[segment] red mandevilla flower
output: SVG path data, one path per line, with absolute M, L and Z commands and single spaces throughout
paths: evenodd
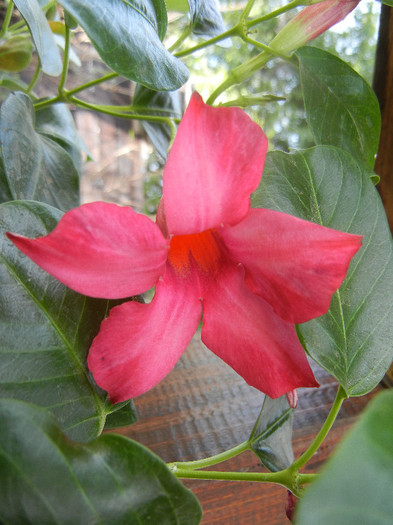
M 269 209 L 250 209 L 250 195 L 259 184 L 267 149 L 267 140 L 262 130 L 239 108 L 213 108 L 204 104 L 200 96 L 195 92 L 181 122 L 165 168 L 163 196 L 157 215 L 157 224 L 129 208 L 100 202 L 88 204 L 67 212 L 50 235 L 32 240 L 12 233 L 7 236 L 31 259 L 66 285 L 83 294 L 103 298 L 120 298 L 142 293 L 156 284 L 154 299 L 148 304 L 127 302 L 112 309 L 108 318 L 104 320 L 89 352 L 88 365 L 98 385 L 107 391 L 112 402 L 119 402 L 139 395 L 156 385 L 173 367 L 196 331 L 203 311 L 202 341 L 215 353 L 238 372 L 250 384 L 274 398 L 300 387 L 313 387 L 317 384 L 296 334 L 294 325 L 324 314 L 328 309 L 332 295 L 344 279 L 351 259 L 361 245 L 361 236 L 346 234 Z

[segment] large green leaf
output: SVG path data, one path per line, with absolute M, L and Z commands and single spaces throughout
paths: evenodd
M 272 399 L 266 396 L 260 413 L 250 437 L 249 442 L 251 448 L 260 459 L 263 464 L 272 471 L 277 471 L 282 470 L 290 466 L 293 462 L 294 458 L 292 446 L 292 434 L 294 410 L 289 407 L 286 395 L 276 399 Z
M 59 51 L 47 20 L 37 0 L 15 0 L 13 1 L 28 25 L 39 56 L 42 69 L 46 74 L 53 76 L 59 76 L 62 70 L 62 63 Z
M 334 294 L 329 312 L 325 315 L 299 326 L 298 330 L 302 341 L 309 354 L 339 381 L 349 395 L 362 395 L 369 391 L 380 381 L 393 358 L 393 268 L 392 241 L 383 206 L 367 171 L 362 163 L 358 164 L 350 155 L 340 149 L 327 146 L 320 146 L 299 153 L 289 154 L 274 152 L 268 156 L 261 184 L 254 198 L 254 205 L 279 210 L 335 229 L 364 235 L 363 245 L 351 263 L 346 279 L 338 292 Z
M 195 496 L 178 481 L 159 458 L 141 445 L 122 436 L 107 433 L 85 446 L 71 442 L 61 431 L 55 419 L 43 409 L 14 400 L 0 400 L 0 520 L 5 524 L 28 523 L 32 525 L 57 524 L 85 525 L 90 524 L 113 525 L 196 525 L 200 522 L 201 508 Z
M 86 355 L 93 338 L 98 332 L 100 324 L 111 304 L 104 300 L 87 298 L 70 290 L 41 269 L 19 251 L 5 236 L 5 232 L 9 231 L 33 237 L 45 235 L 55 227 L 61 215 L 60 211 L 40 203 L 25 201 L 21 202 L 10 202 L 0 205 L 0 331 L 0 353 L 1 357 L 0 378 L 0 397 L 10 397 L 32 402 L 51 409 L 68 435 L 77 440 L 86 440 L 98 436 L 104 427 L 106 415 L 120 407 L 111 405 L 107 402 L 105 393 L 95 387 L 91 380 L 85 364 Z
M 380 393 L 369 405 L 364 413 L 321 473 L 321 477 L 307 489 L 304 499 L 297 509 L 295 522 L 301 525 L 385 525 L 392 523 L 393 511 L 392 489 L 393 485 L 393 390 Z
M 301 81 L 308 122 L 317 144 L 322 145 L 331 145 L 340 147 L 351 153 L 355 158 L 364 160 L 369 167 L 373 168 L 378 147 L 381 121 L 378 101 L 374 92 L 364 79 L 342 60 L 331 54 L 318 48 L 310 47 L 303 47 L 297 53 L 300 64 Z
M 28 96 L 22 93 L 18 92 L 9 95 L 1 107 L 0 118 L 1 152 L 5 171 L 8 190 L 14 200 L 21 199 L 42 201 L 65 211 L 79 205 L 79 175 L 72 158 L 66 149 L 50 138 L 35 129 L 35 118 L 33 106 Z
M 87 2 L 79 0 L 60 0 L 61 5 L 76 19 L 86 32 L 103 60 L 108 66 L 121 75 L 156 90 L 176 90 L 188 80 L 189 72 L 182 62 L 167 51 L 161 41 L 163 22 L 162 1 L 160 9 L 155 9 L 149 0 L 91 0 Z

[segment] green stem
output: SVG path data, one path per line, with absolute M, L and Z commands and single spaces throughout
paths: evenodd
M 113 72 L 99 78 L 86 83 L 77 87 L 66 92 L 67 96 L 71 96 L 79 92 L 90 88 L 119 76 L 117 73 Z
M 30 93 L 34 88 L 40 76 L 41 72 L 41 64 L 39 58 L 38 60 L 35 72 L 26 90 L 26 93 Z
M 340 385 L 337 392 L 335 400 L 332 406 L 328 416 L 316 437 L 306 451 L 291 465 L 290 469 L 294 471 L 298 471 L 302 467 L 309 461 L 318 449 L 324 440 L 335 421 L 344 400 L 348 397 L 345 391 L 341 385 Z
M 232 28 L 217 36 L 207 40 L 191 48 L 175 53 L 174 52 L 174 56 L 178 57 L 178 58 L 186 56 L 202 49 L 219 42 L 229 37 L 240 36 L 239 31 L 238 24 Z
M 195 470 L 212 466 L 225 461 L 249 449 L 249 443 L 250 442 L 246 441 L 226 451 L 210 457 L 199 460 L 184 462 L 176 462 L 168 464 L 169 468 L 175 471 L 180 469 L 181 470 L 186 469 Z
M 293 0 L 288 4 L 269 13 L 260 17 L 245 22 L 247 27 L 248 28 L 252 27 L 260 23 L 276 17 L 288 11 L 297 7 L 303 3 L 303 0 Z
M 4 36 L 7 31 L 12 17 L 14 6 L 14 4 L 12 0 L 10 0 L 7 9 L 2 27 L 0 31 L 0 39 Z
M 168 51 L 172 53 L 175 49 L 181 45 L 186 38 L 190 35 L 191 31 L 191 26 L 188 26 L 185 31 L 183 31 L 181 35 L 179 37 L 174 43 L 168 50 Z
M 224 82 L 216 88 L 216 89 L 210 96 L 206 103 L 212 105 L 217 98 L 225 91 L 234 85 L 240 83 L 251 76 L 254 72 L 262 68 L 272 57 L 271 55 L 262 51 L 262 52 L 245 63 L 238 66 L 232 70 L 230 74 Z
M 65 29 L 65 41 L 64 48 L 63 65 L 62 72 L 60 80 L 58 87 L 58 91 L 59 95 L 63 95 L 65 85 L 67 78 L 68 69 L 69 63 L 70 38 L 70 29 L 66 24 Z
M 121 118 L 137 120 L 144 120 L 153 122 L 157 122 L 161 123 L 166 124 L 171 127 L 171 121 L 180 122 L 180 119 L 164 117 L 155 115 L 142 114 L 138 114 L 130 112 L 125 112 L 117 111 L 117 107 L 113 106 L 114 110 L 109 108 L 111 107 L 107 106 L 94 105 L 81 100 L 75 97 L 67 97 L 67 102 L 79 107 Z
M 57 103 L 64 102 L 66 101 L 64 97 L 65 96 L 58 95 L 57 96 L 40 101 L 36 102 L 33 104 L 36 111 L 40 110 Z
M 261 482 L 275 483 L 285 487 L 295 494 L 299 496 L 301 492 L 298 485 L 298 475 L 293 473 L 288 469 L 277 472 L 262 472 L 258 473 L 252 472 L 230 472 L 193 470 L 185 468 L 179 468 L 177 469 L 173 469 L 172 473 L 178 478 L 185 479 L 192 479 L 211 480 L 234 481 Z

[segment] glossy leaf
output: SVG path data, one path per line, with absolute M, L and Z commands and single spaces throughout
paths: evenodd
M 0 520 L 5 523 L 26 523 L 37 525 L 53 523 L 119 525 L 144 525 L 156 523 L 160 525 L 198 525 L 201 517 L 200 505 L 194 495 L 171 474 L 164 462 L 143 446 L 120 435 L 106 434 L 86 445 L 71 442 L 61 431 L 54 417 L 41 408 L 14 400 L 0 400 Z
M 0 353 L 2 365 L 0 369 L 0 396 L 28 401 L 51 409 L 68 435 L 77 440 L 88 440 L 100 434 L 104 426 L 106 414 L 120 407 L 110 405 L 104 392 L 95 387 L 86 368 L 86 356 L 93 338 L 98 332 L 101 320 L 106 316 L 110 305 L 107 301 L 88 298 L 70 290 L 41 269 L 19 251 L 5 236 L 5 232 L 9 231 L 33 237 L 45 235 L 55 227 L 61 215 L 60 211 L 40 203 L 24 201 L 6 203 L 0 206 L 0 311 Z
M 53 76 L 57 76 L 61 74 L 62 68 L 62 62 L 59 51 L 55 42 L 47 20 L 37 0 L 13 0 L 16 6 L 25 20 L 29 28 L 40 59 L 42 69 L 44 73 Z
M 249 439 L 250 445 L 255 454 L 259 457 L 261 461 L 269 470 L 274 471 L 282 470 L 290 466 L 293 462 L 294 458 L 292 446 L 292 433 L 294 410 L 289 407 L 286 396 L 285 395 L 275 399 L 265 396 L 264 402 L 256 423 Z
M 0 113 L 1 152 L 9 191 L 14 200 L 21 199 L 42 201 L 65 211 L 79 205 L 79 175 L 72 159 L 68 152 L 56 142 L 35 129 L 35 118 L 33 106 L 28 96 L 22 93 L 11 93 L 3 104 Z
M 302 525 L 363 525 L 386 525 L 392 522 L 393 510 L 392 488 L 393 480 L 393 391 L 389 390 L 381 393 L 371 402 L 364 413 L 338 448 L 321 473 L 321 477 L 308 487 L 303 500 L 299 502 L 295 523 Z
M 37 132 L 55 141 L 63 147 L 70 155 L 78 172 L 81 173 L 82 169 L 82 157 L 81 152 L 83 151 L 86 155 L 90 156 L 88 149 L 77 132 L 72 115 L 68 108 L 65 104 L 55 104 L 36 112 L 35 127 Z
M 179 88 L 187 81 L 189 74 L 187 69 L 182 62 L 167 51 L 160 40 L 163 30 L 163 9 L 161 0 L 161 9 L 155 9 L 152 2 L 145 0 L 132 0 L 128 1 L 118 0 L 91 0 L 85 3 L 78 0 L 61 0 L 60 3 L 85 30 L 102 59 L 108 66 L 121 75 L 156 90 L 174 90 Z
M 188 0 L 190 11 L 192 27 L 192 31 L 197 34 L 201 34 L 213 37 L 220 34 L 225 31 L 225 27 L 217 0 Z
M 310 47 L 303 47 L 297 53 L 300 64 L 300 71 L 302 88 L 308 122 L 317 144 L 322 145 L 331 145 L 343 148 L 358 159 L 363 159 L 370 169 L 373 169 L 379 142 L 381 120 L 378 101 L 374 92 L 364 79 L 347 64 L 337 57 L 318 48 Z
M 151 90 L 142 86 L 138 86 L 133 99 L 133 106 L 138 113 L 156 116 L 162 116 L 170 118 L 176 118 L 180 119 L 182 115 L 180 96 L 179 91 L 171 92 L 159 92 Z M 165 123 L 143 120 L 141 123 L 153 145 L 162 158 L 166 159 L 171 139 L 171 132 L 169 126 Z
M 392 241 L 383 206 L 367 170 L 362 163 L 358 164 L 350 155 L 339 149 L 326 146 L 321 146 L 291 155 L 276 151 L 268 155 L 261 184 L 254 198 L 254 205 L 278 210 L 339 230 L 364 235 L 363 245 L 352 261 L 346 279 L 338 292 L 334 294 L 329 312 L 323 316 L 298 326 L 298 332 L 307 351 L 317 362 L 335 377 L 350 395 L 361 395 L 367 393 L 380 381 L 393 358 L 393 324 L 392 320 L 393 306 L 393 268 Z
M 107 415 L 105 423 L 105 430 L 118 428 L 128 426 L 134 424 L 138 419 L 137 413 L 134 404 L 132 400 L 127 402 L 117 410 Z

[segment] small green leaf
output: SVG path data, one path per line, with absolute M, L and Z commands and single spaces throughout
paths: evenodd
M 56 142 L 35 129 L 35 118 L 33 106 L 28 96 L 22 93 L 11 93 L 3 103 L 0 114 L 1 153 L 10 193 L 14 200 L 22 199 L 42 201 L 61 209 L 65 211 L 79 205 L 79 176 L 73 160 L 67 151 Z
M 250 446 L 254 452 L 260 459 L 263 464 L 271 471 L 278 471 L 287 468 L 292 464 L 294 459 L 292 445 L 292 431 L 294 411 L 289 406 L 285 395 L 276 399 L 272 399 L 266 396 L 259 416 L 249 439 Z
M 118 409 L 108 415 L 105 422 L 105 430 L 123 427 L 128 426 L 134 424 L 138 419 L 138 415 L 132 400 L 125 403 Z
M 192 27 L 192 31 L 196 34 L 201 34 L 213 37 L 224 32 L 225 28 L 218 2 L 215 0 L 188 0 L 190 11 Z
M 171 118 L 176 118 L 180 119 L 182 116 L 180 97 L 179 91 L 171 92 L 159 92 L 148 89 L 143 86 L 137 86 L 133 100 L 133 107 L 138 113 Z M 164 123 L 143 120 L 142 125 L 149 137 L 153 145 L 162 158 L 166 159 L 171 139 L 171 132 L 168 125 Z
M 393 260 L 392 241 L 383 206 L 378 193 L 370 178 L 370 171 L 343 150 L 327 146 L 320 146 L 302 152 L 287 154 L 278 151 L 268 154 L 261 184 L 254 197 L 254 206 L 274 209 L 339 230 L 363 235 L 363 245 L 352 261 L 346 278 L 339 291 L 334 294 L 329 312 L 323 316 L 298 326 L 298 332 L 304 346 L 313 359 L 335 377 L 349 395 L 364 395 L 378 384 L 393 359 Z
M 295 522 L 301 525 L 377 525 L 386 525 L 392 523 L 393 509 L 392 487 L 393 481 L 393 391 L 389 390 L 381 393 L 372 400 L 359 420 L 351 430 L 322 471 L 320 477 L 307 490 L 296 511 Z
M 185 65 L 178 59 L 169 53 L 163 45 L 160 39 L 165 24 L 162 0 L 155 0 L 155 4 L 147 0 L 106 0 L 104 4 L 101 0 L 91 0 L 85 3 L 78 0 L 62 0 L 58 2 L 76 19 L 86 32 L 104 62 L 116 72 L 123 76 L 156 90 L 175 90 L 182 86 L 188 79 L 189 73 Z
M 140 444 L 119 435 L 106 434 L 86 445 L 71 442 L 61 431 L 54 417 L 41 408 L 13 400 L 0 400 L 0 520 L 5 523 L 28 523 L 32 525 L 55 524 L 147 525 L 156 523 L 160 525 L 197 525 L 201 518 L 201 509 L 196 497 L 173 476 L 162 460 Z
M 378 100 L 372 89 L 361 76 L 342 60 L 331 54 L 318 48 L 306 46 L 300 49 L 297 53 L 300 64 L 301 81 L 308 123 L 318 145 L 330 145 L 340 147 L 350 153 L 357 159 L 362 159 L 369 167 L 373 169 L 378 148 L 381 122 Z
M 16 398 L 49 408 L 56 416 L 65 432 L 74 439 L 84 441 L 98 436 L 104 427 L 106 414 L 120 407 L 110 405 L 107 401 L 106 394 L 93 384 L 85 363 L 88 350 L 112 302 L 89 298 L 72 291 L 42 270 L 12 244 L 4 235 L 7 231 L 21 234 L 33 238 L 45 235 L 53 230 L 61 216 L 61 212 L 42 203 L 25 201 L 21 202 L 10 202 L 0 205 L 0 316 L 0 354 L 1 358 L 0 379 L 0 397 Z
M 40 59 L 42 69 L 44 73 L 53 76 L 59 76 L 62 70 L 62 63 L 59 52 L 47 20 L 37 0 L 13 0 L 16 6 L 25 20 L 29 28 Z

